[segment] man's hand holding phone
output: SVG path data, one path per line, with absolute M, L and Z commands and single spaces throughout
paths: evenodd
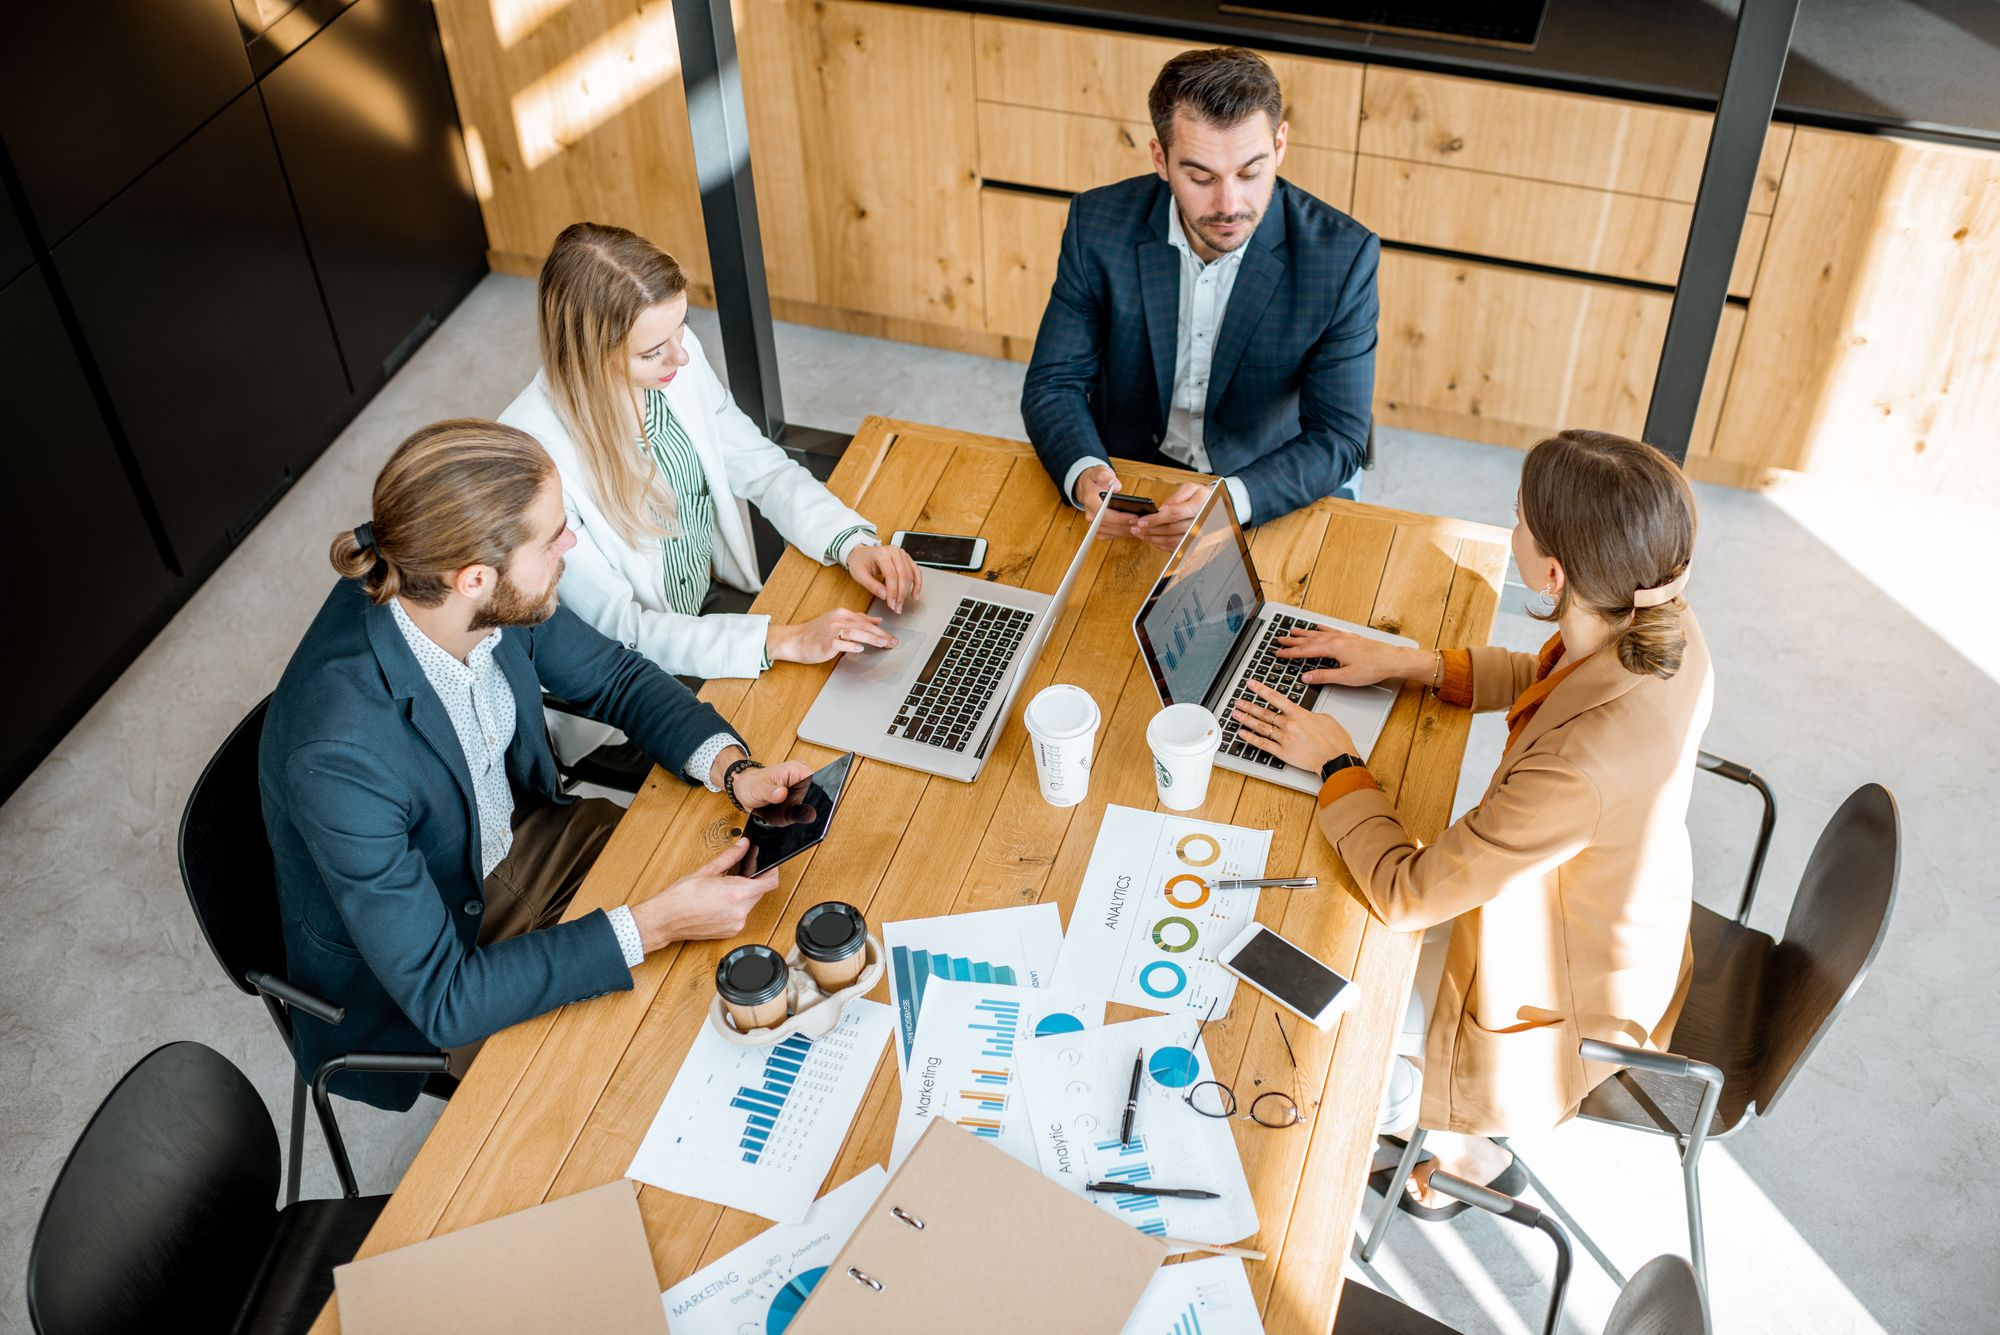
M 1088 519 L 1095 517 L 1109 495 L 1119 491 L 1120 483 L 1115 471 L 1106 465 L 1099 465 L 1085 470 L 1077 479 L 1073 499 Z M 1134 516 L 1114 510 L 1105 515 L 1096 532 L 1100 540 L 1132 536 Z

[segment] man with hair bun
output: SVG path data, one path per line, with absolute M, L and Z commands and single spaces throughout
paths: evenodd
M 1025 380 L 1021 409 L 1029 437 L 1064 498 L 1094 516 L 1104 493 L 1120 490 L 1113 457 L 1165 463 L 1220 477 L 1241 522 L 1261 524 L 1336 493 L 1355 500 L 1372 414 L 1379 241 L 1365 226 L 1279 176 L 1289 133 L 1279 81 L 1265 60 L 1241 47 L 1184 51 L 1163 66 L 1149 94 L 1154 173 L 1078 194 L 1071 202 L 1053 285 Z M 1151 516 L 1105 515 L 1099 537 L 1135 536 L 1171 550 L 1216 484 L 1183 484 Z
M 725 792 L 745 812 L 780 803 L 809 767 L 794 761 L 763 768 L 718 714 L 645 657 L 595 631 L 555 601 L 565 553 L 574 545 L 552 460 L 525 432 L 489 421 L 455 420 L 424 427 L 400 446 L 375 481 L 371 520 L 335 537 L 329 556 L 341 578 L 318 611 L 270 699 L 259 752 L 259 785 L 274 859 L 290 980 L 346 1009 L 338 1025 L 293 1011 L 294 1060 L 307 1079 L 334 1053 L 447 1051 L 459 1074 L 491 1033 L 567 1003 L 630 987 L 630 970 L 668 941 L 732 937 L 778 876 L 731 876 L 746 846 L 741 838 L 647 900 L 563 922 L 561 917 L 622 813 L 613 803 L 564 795 L 542 717 L 544 688 L 622 730 L 671 774 Z M 421 1091 L 422 1075 L 339 1073 L 332 1090 L 387 1109 L 407 1108 Z

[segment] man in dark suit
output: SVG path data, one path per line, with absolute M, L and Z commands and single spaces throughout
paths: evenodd
M 1262 58 L 1238 47 L 1184 52 L 1164 65 L 1149 95 L 1156 174 L 1081 193 L 1072 201 L 1055 280 L 1026 378 L 1021 408 L 1030 438 L 1064 496 L 1094 515 L 1101 493 L 1119 489 L 1111 457 L 1167 462 L 1222 477 L 1244 522 L 1270 520 L 1334 493 L 1353 496 L 1370 424 L 1376 330 L 1378 238 L 1355 221 L 1278 177 L 1288 135 L 1277 78 Z M 1208 487 L 1182 486 L 1149 518 L 1107 515 L 1099 536 L 1135 535 L 1171 549 L 1207 497 Z
M 560 920 L 621 812 L 605 800 L 577 801 L 562 793 L 543 717 L 543 687 L 624 731 L 671 773 L 725 791 L 745 811 L 778 803 L 809 768 L 797 762 L 761 768 L 715 711 L 639 653 L 600 634 L 555 601 L 564 553 L 572 546 L 554 463 L 526 433 L 491 422 L 454 421 L 427 427 L 402 444 L 376 480 L 372 521 L 334 540 L 332 562 L 342 576 L 315 617 L 271 698 L 260 746 L 260 791 L 274 857 L 290 980 L 346 1009 L 337 1025 L 294 1011 L 294 1060 L 307 1080 L 334 1053 L 450 1051 L 457 1072 L 491 1033 L 566 1003 L 630 987 L 630 969 L 671 940 L 729 938 L 778 878 L 729 876 L 745 848 L 742 839 L 646 901 Z M 390 1109 L 410 1106 L 424 1076 L 344 1073 L 333 1077 L 335 1091 Z

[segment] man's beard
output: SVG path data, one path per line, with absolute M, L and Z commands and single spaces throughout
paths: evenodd
M 557 591 L 562 571 L 560 563 L 543 596 L 537 599 L 530 598 L 513 582 L 510 574 L 502 571 L 492 595 L 473 613 L 469 627 L 470 631 L 509 626 L 523 626 L 539 624 L 549 619 L 557 607 Z
M 1225 215 L 1208 215 L 1196 221 L 1194 228 L 1200 238 L 1210 249 L 1225 253 L 1242 246 L 1253 236 L 1262 216 L 1260 211 Z M 1242 223 L 1240 230 L 1231 236 L 1223 237 L 1214 236 L 1209 230 L 1214 224 Z

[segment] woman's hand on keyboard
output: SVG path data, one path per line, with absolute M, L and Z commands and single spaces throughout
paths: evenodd
M 1344 631 L 1324 628 L 1292 633 L 1279 637 L 1277 655 L 1280 659 L 1327 659 L 1329 664 L 1304 671 L 1301 679 L 1308 684 L 1363 686 L 1398 677 L 1430 680 L 1433 655 L 1427 652 L 1389 644 Z
M 1278 692 L 1253 679 L 1246 679 L 1245 685 L 1258 699 L 1240 698 L 1231 710 L 1239 725 L 1238 735 L 1248 744 L 1315 774 L 1327 761 L 1356 749 L 1351 735 L 1334 717 L 1302 708 Z
M 881 629 L 881 618 L 840 607 L 804 623 L 784 624 L 773 622 L 767 630 L 767 650 L 773 662 L 821 663 L 842 654 L 873 648 L 895 648 L 900 642 L 895 636 Z

